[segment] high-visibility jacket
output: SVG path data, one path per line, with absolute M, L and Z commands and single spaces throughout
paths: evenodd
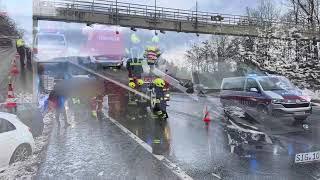
M 151 65 L 155 64 L 158 58 L 160 57 L 161 53 L 159 49 L 160 48 L 158 48 L 154 46 L 148 46 L 145 51 L 144 53 L 144 57 L 147 58 L 147 61 L 149 65 Z
M 143 73 L 142 60 L 143 59 L 134 58 L 133 59 L 129 59 L 127 62 L 127 66 L 128 72 L 129 70 L 132 74 L 132 75 L 136 76 L 137 75 L 141 75 Z
M 18 39 L 16 42 L 17 47 L 21 47 L 25 45 L 24 40 L 22 39 Z

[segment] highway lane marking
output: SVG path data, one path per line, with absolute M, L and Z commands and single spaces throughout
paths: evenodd
M 152 147 L 137 136 L 117 121 L 111 117 L 107 116 L 108 119 L 118 127 L 126 134 L 130 137 L 136 142 L 149 152 L 157 159 L 161 162 L 167 167 L 175 174 L 181 179 L 188 180 L 194 180 L 190 176 L 179 167 L 168 159 L 162 155 L 157 155 L 152 153 Z
M 142 140 L 129 130 L 119 123 L 119 122 L 112 118 L 108 116 L 107 117 L 108 119 L 118 127 L 126 134 L 134 140 L 139 144 L 145 149 L 149 152 L 152 153 L 152 147 L 148 144 L 146 143 Z
M 222 179 L 220 176 L 214 173 L 211 173 L 213 176 L 219 179 Z

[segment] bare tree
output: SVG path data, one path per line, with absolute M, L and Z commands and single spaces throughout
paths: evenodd
M 278 19 L 279 19 L 280 15 L 280 11 L 276 8 L 273 1 L 271 0 L 259 0 L 259 3 L 257 8 L 246 8 L 246 14 L 251 20 L 251 22 L 253 22 L 257 25 L 263 26 L 264 27 L 268 27 L 272 26 L 272 22 L 273 22 Z
M 195 45 L 192 45 L 191 49 L 186 51 L 186 54 L 185 55 L 188 61 L 191 65 L 191 70 L 194 71 L 199 71 L 201 70 L 202 56 L 200 47 L 198 45 L 194 44 Z

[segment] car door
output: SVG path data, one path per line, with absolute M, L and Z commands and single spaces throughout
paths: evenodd
M 248 78 L 246 84 L 245 90 L 246 96 L 245 101 L 246 101 L 245 103 L 248 108 L 256 108 L 258 104 L 260 96 L 261 96 L 261 91 L 258 84 L 256 80 L 252 78 Z M 258 91 L 253 91 L 253 89 L 257 90 Z
M 8 165 L 12 154 L 15 149 L 17 145 L 16 129 L 14 125 L 7 120 L 2 118 L 0 118 L 0 168 L 2 168 Z

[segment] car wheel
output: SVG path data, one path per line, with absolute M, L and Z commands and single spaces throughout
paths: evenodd
M 306 120 L 308 118 L 304 116 L 302 117 L 294 117 L 295 121 L 295 123 L 300 124 Z
M 19 161 L 24 161 L 27 157 L 31 155 L 32 149 L 31 151 L 31 146 L 28 144 L 22 144 L 18 146 L 15 150 L 10 160 L 10 164 L 15 163 Z
M 259 113 L 266 115 L 268 114 L 268 110 L 266 106 L 262 105 L 258 105 L 257 110 Z

